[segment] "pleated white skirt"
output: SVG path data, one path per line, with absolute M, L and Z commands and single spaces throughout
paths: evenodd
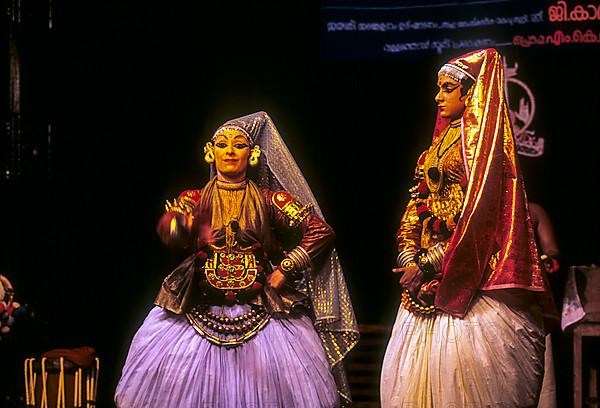
M 494 297 L 492 291 L 477 298 L 463 320 L 444 313 L 429 317 L 417 316 L 400 307 L 386 351 L 383 363 L 380 388 L 382 408 L 480 408 L 487 407 L 502 408 L 535 407 L 539 396 L 544 370 L 544 358 L 545 338 L 539 314 L 532 310 L 514 310 Z

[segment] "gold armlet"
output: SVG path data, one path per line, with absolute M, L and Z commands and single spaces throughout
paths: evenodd
M 409 189 L 409 194 L 412 199 L 416 199 L 419 198 L 418 185 L 418 184 Z
M 313 208 L 312 204 L 308 204 L 302 207 L 301 207 L 299 202 L 293 201 L 282 210 L 289 220 L 289 226 L 293 227 L 299 224 L 312 212 Z
M 284 191 L 279 191 L 273 194 L 272 199 L 273 204 L 288 218 L 290 227 L 294 227 L 303 221 L 313 210 L 312 204 L 308 204 L 303 206 L 288 193 Z

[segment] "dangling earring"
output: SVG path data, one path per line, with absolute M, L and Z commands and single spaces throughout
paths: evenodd
M 204 154 L 205 152 L 204 159 L 205 161 L 210 164 L 214 162 L 215 159 L 214 154 L 214 148 L 212 142 L 207 142 L 205 146 L 204 147 Z
M 249 161 L 250 166 L 255 166 L 258 164 L 260 155 L 261 155 L 261 151 L 259 145 L 255 145 L 252 149 L 250 156 Z

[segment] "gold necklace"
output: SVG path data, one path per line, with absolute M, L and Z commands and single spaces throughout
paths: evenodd
M 444 133 L 430 149 L 425 158 L 424 166 L 425 174 L 425 179 L 428 188 L 431 193 L 438 193 L 443 186 L 444 173 L 443 168 L 443 162 L 448 152 L 451 148 L 460 138 L 460 127 L 458 127 L 459 122 L 456 124 L 452 124 L 446 129 Z
M 447 131 L 444 135 L 441 141 L 438 145 L 437 150 L 436 154 L 439 161 L 445 156 L 448 151 L 460 138 L 460 129 L 451 127 L 449 127 Z M 446 140 L 449 133 L 458 133 L 458 135 L 451 138 L 449 144 Z
M 242 197 L 238 199 L 235 192 L 240 190 L 239 188 L 231 190 L 221 189 L 225 191 L 218 190 L 217 192 L 221 211 L 222 222 L 224 223 L 226 235 L 225 244 L 228 253 L 231 253 L 233 249 L 237 244 L 236 236 L 239 229 L 239 218 L 240 218 L 246 194 L 246 188 L 243 189 Z M 227 204 L 223 203 L 222 193 L 226 194 Z
M 219 180 L 216 180 L 216 184 L 218 188 L 226 190 L 240 190 L 245 187 L 248 183 L 249 182 L 245 179 L 239 182 L 227 182 Z

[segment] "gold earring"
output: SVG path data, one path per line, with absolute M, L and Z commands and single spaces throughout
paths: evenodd
M 261 151 L 259 145 L 255 145 L 252 150 L 250 155 L 249 162 L 250 166 L 255 166 L 258 164 L 260 155 L 261 155 Z
M 204 154 L 205 152 L 204 159 L 205 161 L 210 164 L 214 162 L 215 161 L 214 152 L 214 148 L 212 142 L 207 142 L 205 146 L 204 147 Z

